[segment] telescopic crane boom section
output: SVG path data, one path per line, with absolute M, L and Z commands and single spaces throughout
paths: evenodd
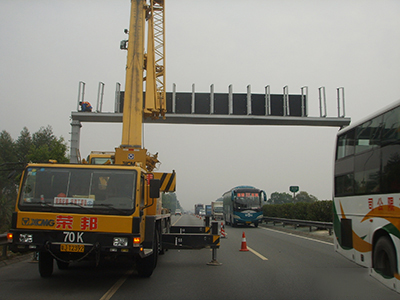
M 157 119 L 161 116 L 165 118 L 166 109 L 165 74 L 165 59 L 164 55 L 165 51 L 164 38 L 165 38 L 164 23 L 164 0 L 150 0 L 149 4 L 144 0 L 131 0 L 131 11 L 128 44 L 128 48 L 126 72 L 126 79 L 123 116 L 122 142 L 120 147 L 116 149 L 115 160 L 116 164 L 129 164 L 138 163 L 145 167 L 146 163 L 146 154 L 147 150 L 142 148 L 142 134 L 143 118 L 151 117 Z M 147 53 L 145 53 L 145 34 L 146 20 L 147 22 Z M 143 100 L 143 82 L 146 81 L 145 98 Z

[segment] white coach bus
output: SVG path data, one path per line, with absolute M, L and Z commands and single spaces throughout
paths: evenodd
M 364 120 L 339 131 L 337 136 L 334 169 L 334 218 L 335 250 L 347 258 L 361 265 L 369 268 L 369 273 L 390 288 L 400 293 L 399 261 L 400 257 L 400 100 L 394 104 Z

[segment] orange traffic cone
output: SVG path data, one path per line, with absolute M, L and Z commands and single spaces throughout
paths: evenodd
M 226 236 L 225 230 L 224 229 L 224 225 L 222 221 L 221 223 L 221 227 L 220 232 L 221 238 L 225 238 Z
M 238 251 L 250 251 L 247 249 L 246 236 L 245 238 L 245 234 L 243 231 L 242 238 L 241 249 Z

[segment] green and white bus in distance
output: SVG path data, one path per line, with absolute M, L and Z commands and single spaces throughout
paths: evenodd
M 400 293 L 399 261 L 400 257 L 400 100 L 394 104 L 362 121 L 341 130 L 337 134 L 334 170 L 334 237 L 335 250 L 347 258 L 363 266 L 368 267 L 371 275 L 390 288 Z

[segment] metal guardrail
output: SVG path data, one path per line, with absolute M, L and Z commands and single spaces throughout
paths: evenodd
M 322 228 L 326 229 L 329 231 L 329 235 L 332 235 L 333 226 L 333 222 L 327 222 L 311 221 L 305 220 L 291 219 L 281 218 L 267 217 L 263 217 L 263 221 L 266 223 L 271 222 L 275 225 L 276 223 L 280 223 L 284 225 L 289 224 L 293 225 L 295 229 L 302 226 L 307 227 L 309 227 L 309 231 L 311 232 L 313 227 Z
M 1 256 L 7 256 L 8 241 L 7 240 L 7 234 L 0 234 L 0 246 L 2 246 L 2 252 Z

